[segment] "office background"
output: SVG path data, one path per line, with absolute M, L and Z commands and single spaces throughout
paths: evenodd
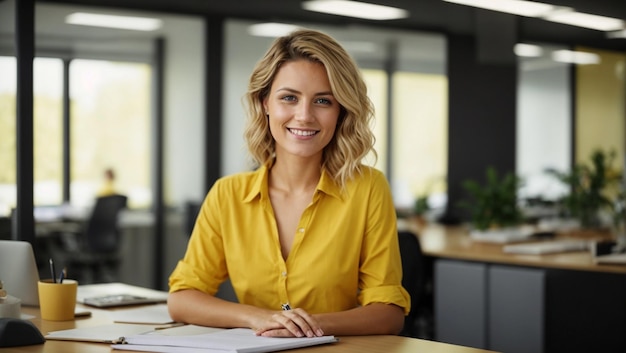
M 149 83 L 152 94 L 162 94 L 160 101 L 149 100 L 148 121 L 143 136 L 144 160 L 140 170 L 119 170 L 119 188 L 140 187 L 135 203 L 137 209 L 147 209 L 154 217 L 154 235 L 148 232 L 139 251 L 150 260 L 143 266 L 147 272 L 138 284 L 164 288 L 166 277 L 183 251 L 187 235 L 184 219 L 186 203 L 200 201 L 216 177 L 249 168 L 242 138 L 244 115 L 241 102 L 250 70 L 272 39 L 253 37 L 246 32 L 249 25 L 268 20 L 298 24 L 325 30 L 350 47 L 349 43 L 375 42 L 374 50 L 353 45 L 351 51 L 364 70 L 377 104 L 378 167 L 388 174 L 399 206 L 408 206 L 419 193 L 431 192 L 447 201 L 446 221 L 460 221 L 464 215 L 453 205 L 464 196 L 459 183 L 469 178 L 482 179 L 486 165 L 495 165 L 501 172 L 515 171 L 529 179 L 527 194 L 550 191 L 548 197 L 558 193 L 540 173 L 547 166 L 565 169 L 577 161 L 586 160 L 593 147 L 616 148 L 620 168 L 624 159 L 624 39 L 607 40 L 603 33 L 446 4 L 439 1 L 386 2 L 410 10 L 417 22 L 399 21 L 379 24 L 321 15 L 304 16 L 302 11 L 291 11 L 298 2 L 257 2 L 230 4 L 191 2 L 44 1 L 35 3 L 35 56 L 147 63 L 152 76 Z M 127 31 L 56 26 L 68 12 L 81 11 L 154 16 L 164 20 L 163 28 L 153 33 L 142 34 Z M 509 49 L 517 42 L 539 43 L 547 50 L 579 48 L 602 55 L 602 65 L 578 66 L 557 64 L 544 57 L 532 60 L 516 58 Z M 1 56 L 15 56 L 15 1 L 0 1 Z M 616 17 L 626 17 L 622 2 L 559 1 L 578 9 Z M 58 201 L 78 198 L 64 174 L 75 174 L 61 171 L 56 177 Z M 397 72 L 422 75 L 415 81 L 404 77 L 415 91 L 400 90 L 391 76 Z M 94 158 L 91 173 L 85 178 L 90 185 L 96 184 L 103 166 Z M 17 196 L 3 200 L 6 208 L 16 207 Z M 144 179 L 129 181 L 128 174 L 142 174 Z M 13 186 L 14 196 L 16 180 L 0 181 Z M 120 134 L 128 127 L 124 125 L 115 128 Z M 11 154 L 16 150 L 4 149 L 0 153 Z M 437 135 L 430 144 L 419 144 Z M 441 94 L 424 97 L 435 90 Z M 402 118 L 399 112 L 410 112 Z

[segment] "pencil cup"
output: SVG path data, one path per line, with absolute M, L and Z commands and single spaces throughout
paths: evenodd
M 73 320 L 75 311 L 77 290 L 78 281 L 67 279 L 63 280 L 62 283 L 55 283 L 50 279 L 38 281 L 38 288 L 41 318 L 45 320 L 58 321 L 62 321 Z

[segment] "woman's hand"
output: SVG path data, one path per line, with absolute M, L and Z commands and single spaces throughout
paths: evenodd
M 316 319 L 303 309 L 297 308 L 295 309 L 282 311 L 273 313 L 268 319 L 255 329 L 257 335 L 268 337 L 310 337 L 323 336 L 324 333 Z

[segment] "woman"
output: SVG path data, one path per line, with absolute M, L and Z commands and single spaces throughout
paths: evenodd
M 398 246 L 395 212 L 388 184 L 382 172 L 361 164 L 361 160 L 372 150 L 374 138 L 368 126 L 374 111 L 366 93 L 366 87 L 354 62 L 336 40 L 318 31 L 300 30 L 275 41 L 251 74 L 247 96 L 249 115 L 245 135 L 249 150 L 259 166 L 257 170 L 222 178 L 216 182 L 205 199 L 189 242 L 187 252 L 170 277 L 169 312 L 175 321 L 215 327 L 250 327 L 259 335 L 277 337 L 308 337 L 329 335 L 397 334 L 402 328 L 404 316 L 410 310 L 409 295 L 401 285 L 402 272 Z M 220 284 L 229 277 L 240 303 L 228 302 L 214 296 Z

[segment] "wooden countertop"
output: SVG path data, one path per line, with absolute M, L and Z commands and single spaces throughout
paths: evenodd
M 594 263 L 593 257 L 589 251 L 584 251 L 538 255 L 530 255 L 510 254 L 503 251 L 503 244 L 483 242 L 471 239 L 467 227 L 463 226 L 446 226 L 430 223 L 422 226 L 409 222 L 402 225 L 418 234 L 423 253 L 428 256 L 443 258 L 494 263 L 535 267 L 615 273 L 626 274 L 626 265 L 601 265 Z M 585 237 L 589 239 L 602 238 L 606 239 L 607 235 L 599 233 L 595 235 L 570 233 L 557 235 L 555 239 L 578 237 Z M 527 242 L 536 242 L 541 240 L 533 239 Z

